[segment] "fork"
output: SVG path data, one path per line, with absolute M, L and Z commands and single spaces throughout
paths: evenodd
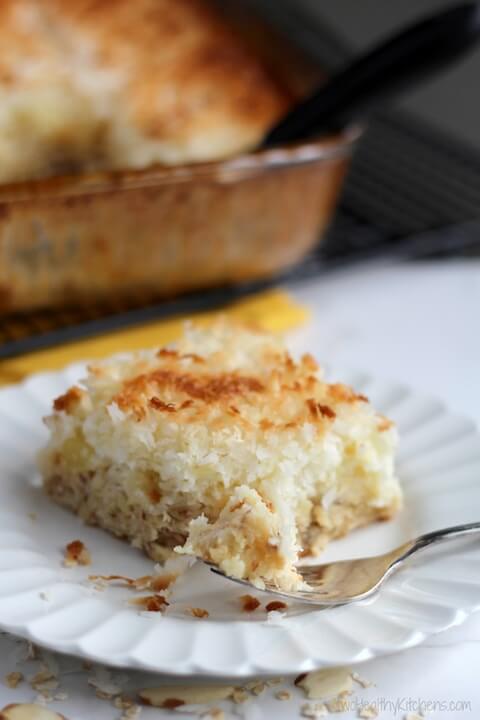
M 290 591 L 281 590 L 272 583 L 265 582 L 265 590 L 280 596 L 325 607 L 348 604 L 368 598 L 378 591 L 386 579 L 403 566 L 409 558 L 423 550 L 439 543 L 470 535 L 480 535 L 480 522 L 474 522 L 429 532 L 406 542 L 392 551 L 377 556 L 339 561 L 323 564 L 299 566 L 296 569 L 309 588 Z M 212 571 L 236 582 L 257 589 L 252 583 L 228 575 L 215 565 L 207 562 Z

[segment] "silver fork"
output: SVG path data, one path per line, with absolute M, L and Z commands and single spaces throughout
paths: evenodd
M 265 590 L 280 596 L 325 607 L 346 604 L 362 600 L 374 594 L 390 575 L 402 567 L 410 557 L 421 551 L 438 543 L 469 535 L 480 534 L 480 521 L 438 530 L 422 535 L 383 555 L 314 565 L 297 566 L 297 570 L 309 587 L 303 590 L 287 591 L 281 590 L 271 583 L 266 583 Z M 252 583 L 227 575 L 215 565 L 207 563 L 214 572 L 244 585 L 257 589 Z

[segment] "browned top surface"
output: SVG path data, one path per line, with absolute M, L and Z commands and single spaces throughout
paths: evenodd
M 173 137 L 178 140 L 230 120 L 240 125 L 263 131 L 283 112 L 289 99 L 258 60 L 253 57 L 243 42 L 205 0 L 67 0 L 3 0 L 0 4 L 0 39 L 2 50 L 0 61 L 0 88 L 17 88 L 27 84 L 45 68 L 45 81 L 55 82 L 56 77 L 85 73 L 117 72 L 120 94 L 135 126 L 145 135 L 157 139 Z
M 297 364 L 288 353 L 267 348 L 262 356 L 258 357 L 258 365 L 231 370 L 222 367 L 223 353 L 207 359 L 192 353 L 183 353 L 171 350 L 157 352 L 154 366 L 149 362 L 146 367 L 141 362 L 131 365 L 121 381 L 115 383 L 103 398 L 103 402 L 113 402 L 125 413 L 131 413 L 137 422 L 154 417 L 180 423 L 204 421 L 211 426 L 236 424 L 246 430 L 258 427 L 263 431 L 292 429 L 308 421 L 323 430 L 336 419 L 339 407 L 368 401 L 365 397 L 357 394 L 349 387 L 339 384 L 327 384 L 317 376 L 318 367 L 311 356 L 305 355 Z M 68 394 L 55 402 L 55 409 L 75 413 L 75 406 Z M 103 384 L 110 370 L 103 368 L 92 368 L 91 371 Z
M 105 410 L 113 423 L 124 422 L 130 424 L 131 432 L 135 434 L 137 423 L 146 423 L 151 432 L 157 427 L 168 427 L 168 432 L 175 432 L 174 426 L 201 425 L 214 430 L 241 432 L 244 437 L 252 433 L 289 433 L 308 424 L 320 434 L 329 431 L 333 423 L 353 422 L 358 413 L 358 422 L 375 425 L 379 431 L 388 430 L 391 424 L 369 406 L 367 398 L 341 383 L 326 383 L 312 355 L 305 355 L 297 361 L 285 350 L 283 343 L 272 335 L 219 321 L 209 328 L 189 326 L 175 347 L 118 357 L 91 367 L 83 391 L 75 387 L 54 402 L 55 412 L 78 416 L 82 422 L 92 412 L 103 427 L 105 420 Z

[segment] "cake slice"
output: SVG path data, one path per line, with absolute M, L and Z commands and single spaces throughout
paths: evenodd
M 171 550 L 196 555 L 219 565 L 227 574 L 250 580 L 261 588 L 266 579 L 283 589 L 293 589 L 302 583 L 295 566 L 300 556 L 319 553 L 329 539 L 342 536 L 353 528 L 392 517 L 401 504 L 401 492 L 393 469 L 397 434 L 392 422 L 376 413 L 366 398 L 342 384 L 326 384 L 315 361 L 308 354 L 296 363 L 276 337 L 220 322 L 209 329 L 187 326 L 180 342 L 162 349 L 115 358 L 90 367 L 86 378 L 54 401 L 54 412 L 46 420 L 51 436 L 39 459 L 46 491 L 54 501 L 77 512 L 87 523 L 98 525 L 144 549 L 153 559 L 160 560 Z

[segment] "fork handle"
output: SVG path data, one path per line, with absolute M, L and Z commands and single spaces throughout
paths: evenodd
M 407 557 L 432 545 L 448 540 L 470 535 L 480 534 L 480 522 L 466 523 L 468 524 L 459 525 L 441 529 L 424 534 L 415 539 L 410 542 L 405 544 L 405 550 L 402 555 L 402 559 Z

